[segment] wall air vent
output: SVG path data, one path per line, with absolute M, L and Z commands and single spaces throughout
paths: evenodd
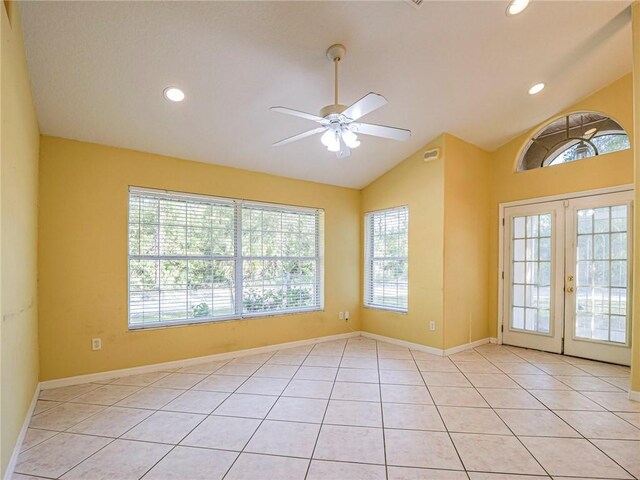
M 440 159 L 440 150 L 439 148 L 435 148 L 430 150 L 429 150 L 424 153 L 424 162 L 428 162 Z

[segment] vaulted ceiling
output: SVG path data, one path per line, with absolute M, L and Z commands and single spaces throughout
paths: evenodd
M 338 185 L 361 188 L 445 130 L 491 151 L 517 134 L 631 71 L 631 39 L 627 1 L 533 2 L 520 16 L 506 17 L 506 1 L 425 1 L 417 8 L 406 2 L 22 2 L 26 47 L 36 107 L 42 133 Z M 347 46 L 347 55 L 341 65 L 341 102 L 348 105 L 372 90 L 385 96 L 390 103 L 362 120 L 412 129 L 412 137 L 404 143 L 364 136 L 350 158 L 340 160 L 323 148 L 317 136 L 275 149 L 271 143 L 315 126 L 312 122 L 271 112 L 269 106 L 280 105 L 315 113 L 333 100 L 333 67 L 324 55 L 327 46 L 339 42 Z M 177 85 L 187 93 L 185 101 L 175 105 L 162 97 L 164 87 Z M 529 96 L 528 87 L 542 80 L 548 86 L 541 94 Z

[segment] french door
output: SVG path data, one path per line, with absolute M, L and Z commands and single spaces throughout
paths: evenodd
M 504 210 L 504 268 L 503 343 L 626 365 L 630 365 L 631 289 L 632 205 L 633 191 L 508 207 Z

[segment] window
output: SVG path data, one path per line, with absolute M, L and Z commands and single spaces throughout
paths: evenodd
M 282 310 L 295 311 L 318 308 L 320 304 L 319 271 L 318 253 L 319 241 L 318 213 L 302 212 L 295 209 L 254 204 L 247 204 L 242 207 L 243 314 L 247 315 Z
M 365 274 L 364 305 L 368 307 L 386 309 L 407 312 L 408 308 L 408 208 L 405 206 L 396 208 L 367 213 L 365 217 Z
M 557 165 L 630 148 L 629 137 L 621 125 L 611 118 L 596 112 L 582 112 L 571 114 L 558 119 L 550 123 L 537 132 L 530 140 L 523 152 L 518 167 L 520 171 Z
M 267 204 L 246 201 L 135 188 L 129 190 L 129 327 L 136 328 L 219 320 L 322 309 L 322 295 L 321 226 L 323 210 Z

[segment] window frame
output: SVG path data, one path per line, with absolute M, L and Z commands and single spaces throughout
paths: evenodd
M 614 117 L 603 112 L 590 110 L 580 110 L 553 117 L 529 134 L 527 139 L 520 149 L 515 164 L 515 173 L 521 173 L 540 168 L 547 168 L 563 165 L 587 158 L 598 157 L 631 149 L 631 138 L 622 124 Z M 604 152 L 598 151 L 597 147 L 593 145 L 592 140 L 605 135 L 614 135 L 625 136 L 629 143 L 629 147 Z M 566 151 L 577 145 L 581 141 L 585 141 L 595 150 L 596 154 L 581 158 L 559 163 L 553 162 Z M 594 115 L 602 118 L 590 120 L 585 124 L 569 124 L 572 117 Z M 535 145 L 547 151 L 540 159 L 535 157 L 543 154 L 533 154 L 533 159 L 528 159 L 529 152 Z M 549 127 L 563 120 L 567 125 L 561 129 L 548 133 Z M 544 140 L 561 133 L 565 135 L 554 143 L 546 145 Z M 595 126 L 595 132 L 588 135 L 583 134 Z M 531 160 L 540 162 L 531 165 Z M 576 134 L 575 130 L 580 130 Z
M 366 308 L 394 312 L 392 313 L 408 314 L 409 310 L 409 280 L 408 276 L 409 264 L 409 208 L 407 204 L 394 207 L 367 212 L 364 215 L 364 274 L 363 297 L 363 306 Z M 402 307 L 373 303 L 371 288 L 373 284 L 373 264 L 376 259 L 393 259 L 391 260 L 405 259 L 407 266 L 407 302 L 406 307 Z M 376 257 L 372 255 L 373 249 L 374 248 L 372 231 L 373 227 L 373 220 L 377 214 L 386 214 L 397 211 L 402 211 L 406 212 L 406 220 L 407 226 L 406 230 L 407 240 L 407 253 L 406 257 Z
M 172 327 L 206 323 L 219 323 L 247 319 L 300 314 L 320 311 L 324 311 L 324 209 L 320 208 L 272 203 L 233 198 L 132 186 L 129 186 L 127 194 L 127 324 L 129 331 Z M 235 312 L 231 315 L 202 317 L 133 324 L 131 322 L 131 261 L 146 257 L 142 255 L 132 255 L 130 247 L 130 213 L 132 196 L 136 194 L 159 198 L 190 200 L 222 205 L 223 204 L 232 205 L 234 209 L 234 229 L 233 242 L 234 252 L 230 255 L 216 255 L 212 254 L 206 257 L 212 260 L 229 260 L 235 262 L 234 275 L 234 293 L 233 304 Z M 242 215 L 244 207 L 270 210 L 286 213 L 305 213 L 315 215 L 315 255 L 311 257 L 298 257 L 266 256 L 261 258 L 272 260 L 303 260 L 316 262 L 316 272 L 314 282 L 317 302 L 314 306 L 292 309 L 267 310 L 254 312 L 244 312 L 244 296 L 243 267 L 245 259 L 252 259 L 256 257 L 242 255 Z M 159 250 L 157 254 L 145 258 L 159 260 L 181 258 L 190 259 L 190 255 L 161 255 Z M 195 256 L 196 260 L 201 258 Z

